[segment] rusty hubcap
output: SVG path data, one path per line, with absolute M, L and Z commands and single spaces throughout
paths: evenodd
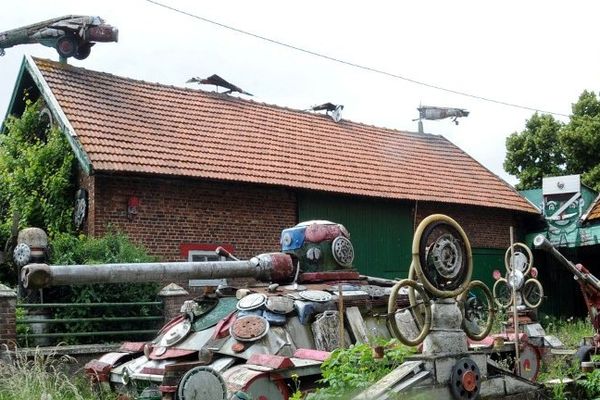
M 476 377 L 474 372 L 469 370 L 464 373 L 462 377 L 462 383 L 463 387 L 466 391 L 471 392 L 476 388 Z

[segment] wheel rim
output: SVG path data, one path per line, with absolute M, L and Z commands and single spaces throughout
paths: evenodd
M 471 278 L 473 268 L 471 248 L 468 238 L 458 223 L 447 215 L 435 214 L 426 218 L 420 223 L 415 232 L 412 248 L 413 262 L 417 276 L 427 291 L 437 297 L 444 298 L 455 297 L 461 294 L 467 287 Z
M 512 303 L 512 295 L 510 287 L 507 280 L 504 278 L 500 278 L 494 283 L 493 290 L 493 297 L 495 302 L 499 307 L 504 308 L 508 308 Z
M 415 280 L 403 279 L 395 284 L 391 291 L 388 303 L 388 324 L 393 334 L 404 344 L 410 346 L 415 346 L 421 343 L 430 331 L 432 317 L 429 305 L 429 299 L 424 289 Z M 423 326 L 419 327 L 416 323 L 418 332 L 415 337 L 410 337 L 398 327 L 397 313 L 406 313 L 416 321 L 414 316 L 416 307 L 411 305 L 405 308 L 397 308 L 397 298 L 398 294 L 402 288 L 411 288 L 419 294 L 424 304 L 423 309 L 425 313 Z
M 523 300 L 526 305 L 531 308 L 535 308 L 539 307 L 543 299 L 544 292 L 541 283 L 536 279 L 531 278 L 526 281 L 523 287 L 522 294 Z
M 523 275 L 527 275 L 530 270 L 533 266 L 534 261 L 532 252 L 530 248 L 523 243 L 517 242 L 512 245 L 514 256 L 514 264 L 518 265 L 524 265 L 521 263 L 525 260 L 526 264 L 521 271 Z M 511 247 L 509 247 L 505 254 L 505 266 L 509 273 L 512 269 L 511 267 L 513 263 L 511 263 Z
M 488 336 L 492 328 L 493 321 L 495 314 L 494 303 L 492 294 L 489 288 L 482 281 L 472 281 L 465 292 L 460 296 L 459 301 L 463 309 L 463 319 L 462 326 L 468 337 L 474 340 L 481 340 Z M 474 297 L 470 296 L 474 293 Z

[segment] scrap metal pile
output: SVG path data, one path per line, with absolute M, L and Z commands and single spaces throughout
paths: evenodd
M 247 261 L 233 260 L 229 261 L 178 263 L 123 264 L 84 266 L 51 266 L 43 264 L 29 264 L 22 269 L 23 286 L 34 288 L 52 285 L 128 281 L 173 278 L 201 279 L 253 277 L 260 281 L 243 288 L 220 286 L 212 293 L 183 304 L 180 315 L 165 325 L 154 340 L 148 343 L 124 343 L 119 351 L 107 354 L 89 363 L 85 368 L 92 378 L 134 398 L 142 392 L 142 398 L 223 399 L 239 393 L 246 393 L 254 398 L 285 399 L 289 397 L 288 384 L 293 374 L 303 378 L 303 383 L 320 378 L 320 365 L 334 349 L 358 342 L 368 342 L 376 338 L 389 338 L 387 310 L 392 287 L 396 281 L 362 276 L 353 268 L 354 251 L 349 232 L 342 225 L 326 221 L 310 221 L 285 230 L 281 234 L 282 252 L 259 255 Z M 395 292 L 392 301 L 398 308 L 408 307 L 408 295 Z M 345 317 L 340 320 L 340 309 Z

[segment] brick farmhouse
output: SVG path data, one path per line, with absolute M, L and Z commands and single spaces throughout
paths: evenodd
M 445 213 L 457 219 L 469 235 L 474 251 L 476 275 L 489 281 L 492 268 L 501 266 L 503 254 L 509 243 L 509 226 L 520 229 L 540 213 L 510 186 L 442 136 L 381 128 L 345 120 L 335 121 L 327 115 L 264 104 L 225 94 L 145 82 L 34 58 L 25 57 L 9 111 L 17 115 L 24 110 L 21 99 L 24 89 L 33 97 L 42 97 L 55 122 L 62 128 L 79 162 L 79 185 L 88 191 L 88 207 L 83 229 L 91 235 L 101 235 L 109 225 L 115 226 L 164 261 L 186 260 L 194 255 L 207 256 L 220 244 L 242 258 L 279 249 L 279 231 L 306 219 L 331 219 L 345 224 L 350 229 L 357 253 L 356 265 L 362 272 L 374 275 L 405 276 L 410 256 L 410 243 L 415 225 L 430 213 Z

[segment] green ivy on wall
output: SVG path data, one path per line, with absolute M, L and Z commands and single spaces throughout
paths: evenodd
M 58 128 L 49 126 L 48 121 L 41 117 L 42 101 L 34 102 L 26 98 L 26 109 L 20 118 L 10 116 L 7 120 L 5 134 L 0 137 L 0 238 L 2 245 L 10 238 L 14 215 L 19 215 L 19 227 L 32 226 L 42 228 L 51 236 L 57 232 L 72 232 L 72 221 L 75 172 L 75 158 L 65 137 Z

